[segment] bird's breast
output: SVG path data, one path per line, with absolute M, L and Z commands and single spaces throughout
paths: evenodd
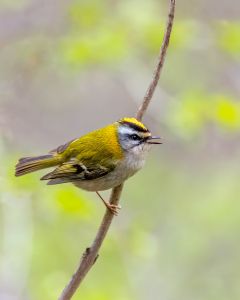
M 119 185 L 127 179 L 132 176 L 140 169 L 143 167 L 145 159 L 142 157 L 137 157 L 137 158 L 131 155 L 126 155 L 117 165 L 114 170 L 110 172 L 106 175 L 102 177 L 96 179 L 90 180 L 81 180 L 73 182 L 76 186 L 82 189 L 90 191 L 100 191 L 110 189 Z
M 114 170 L 110 172 L 104 176 L 96 179 L 90 180 L 83 180 L 75 181 L 74 184 L 79 187 L 86 190 L 91 191 L 100 191 L 110 189 L 119 185 L 130 177 L 134 175 L 136 172 L 142 168 L 145 162 L 145 158 L 146 154 L 150 148 L 149 146 L 143 146 L 133 148 L 131 151 L 125 152 L 123 158 L 119 160 Z

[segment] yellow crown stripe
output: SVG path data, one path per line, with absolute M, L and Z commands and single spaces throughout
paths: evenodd
M 144 124 L 139 121 L 135 118 L 131 117 L 127 117 L 123 118 L 118 122 L 123 123 L 129 123 L 137 126 L 147 131 L 148 130 Z

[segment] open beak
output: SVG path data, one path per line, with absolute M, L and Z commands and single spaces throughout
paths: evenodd
M 150 136 L 147 141 L 148 144 L 161 144 L 163 143 L 159 141 L 155 141 L 161 139 L 161 137 L 155 136 Z

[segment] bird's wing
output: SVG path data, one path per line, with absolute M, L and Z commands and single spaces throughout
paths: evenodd
M 79 180 L 93 180 L 104 176 L 114 170 L 119 161 L 123 158 L 123 153 L 119 144 L 115 126 L 110 125 L 102 129 L 97 130 L 79 138 L 71 141 L 51 151 L 52 154 L 60 157 L 61 164 L 54 170 L 41 178 L 43 180 L 51 180 L 50 184 L 69 182 Z
M 114 164 L 109 165 L 105 166 L 99 164 L 95 164 L 93 165 L 89 163 L 85 160 L 85 162 L 83 163 L 74 158 L 73 158 L 66 162 L 65 162 L 59 166 L 51 172 L 42 177 L 41 180 L 54 180 L 53 183 L 57 183 L 70 182 L 78 180 L 91 180 L 99 178 L 104 176 L 110 172 L 113 171 L 116 165 Z M 55 180 L 55 179 L 59 179 L 60 180 Z

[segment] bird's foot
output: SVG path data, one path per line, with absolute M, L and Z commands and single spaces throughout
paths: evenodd
M 113 215 L 117 216 L 121 207 L 122 206 L 118 205 L 111 204 L 105 200 L 104 199 L 100 194 L 99 192 L 96 192 L 97 194 L 103 202 L 106 207 Z
M 121 206 L 120 205 L 116 205 L 112 204 L 106 202 L 106 206 L 111 213 L 116 216 L 118 215 L 119 211 L 121 208 Z

